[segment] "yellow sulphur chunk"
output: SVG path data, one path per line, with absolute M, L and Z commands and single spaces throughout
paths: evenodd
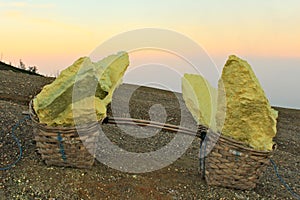
M 190 74 L 184 74 L 184 76 L 182 79 L 182 92 L 183 98 L 187 107 L 193 116 L 197 123 L 205 126 L 215 130 L 216 126 L 215 118 L 216 108 L 217 90 L 211 86 L 205 78 L 200 75 Z
M 218 102 L 225 102 L 225 108 L 219 108 L 226 111 L 225 119 L 223 127 L 218 126 L 218 128 L 222 133 L 224 135 L 245 143 L 257 150 L 271 150 L 273 145 L 272 139 L 276 134 L 276 126 L 278 113 L 276 110 L 272 109 L 261 86 L 250 65 L 245 61 L 233 55 L 232 54 L 227 61 L 223 69 L 221 78 L 219 81 L 219 94 L 225 94 L 223 95 L 219 95 Z M 220 87 L 222 85 L 225 87 Z
M 80 58 L 69 67 L 61 72 L 61 74 L 50 84 L 45 86 L 39 94 L 33 100 L 34 109 L 38 116 L 41 123 L 45 123 L 49 126 L 75 126 L 73 111 L 76 110 L 76 114 L 79 119 L 75 123 L 87 123 L 93 120 L 92 117 L 95 116 L 98 121 L 106 117 L 106 107 L 111 101 L 114 90 L 121 84 L 123 76 L 129 64 L 128 54 L 125 52 L 120 52 L 115 55 L 111 55 L 95 63 L 91 61 L 89 57 L 84 57 Z

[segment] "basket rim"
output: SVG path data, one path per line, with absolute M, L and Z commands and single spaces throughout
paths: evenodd
M 227 136 L 225 136 L 222 134 L 218 132 L 216 133 L 214 132 L 210 129 L 208 129 L 207 134 L 209 140 L 212 137 L 220 137 L 216 140 L 219 141 L 221 138 L 221 141 L 225 143 L 229 143 L 229 144 L 242 149 L 258 154 L 269 154 L 274 152 L 277 148 L 277 144 L 274 142 L 272 149 L 273 150 L 267 151 L 269 150 L 257 150 L 251 147 L 245 143 L 241 141 L 236 140 Z

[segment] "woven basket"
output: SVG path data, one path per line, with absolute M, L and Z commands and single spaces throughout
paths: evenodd
M 85 168 L 90 168 L 93 164 L 95 160 L 95 154 L 97 147 L 97 139 L 99 134 L 97 126 L 98 123 L 94 123 L 79 127 L 50 127 L 44 124 L 39 123 L 38 118 L 33 108 L 32 101 L 31 101 L 29 106 L 29 110 L 30 116 L 33 122 L 34 134 L 34 139 L 36 142 L 36 146 L 38 151 L 47 165 L 68 167 Z M 80 132 L 80 137 L 79 135 L 76 131 Z
M 273 151 L 258 151 L 245 146 L 245 144 L 243 143 L 215 133 L 209 130 L 204 141 L 201 143 L 200 154 L 200 169 L 203 177 L 209 185 L 219 186 L 244 190 L 250 190 L 255 188 L 260 178 L 266 167 L 270 163 L 269 159 L 276 147 L 275 144 Z M 204 157 L 205 153 L 208 155 Z M 207 151 L 212 150 L 209 152 Z

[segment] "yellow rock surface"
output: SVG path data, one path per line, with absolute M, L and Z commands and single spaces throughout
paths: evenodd
M 218 123 L 218 128 L 222 133 L 224 135 L 246 143 L 253 148 L 259 150 L 271 150 L 273 145 L 272 139 L 276 134 L 276 121 L 278 114 L 277 110 L 272 109 L 258 80 L 250 66 L 247 62 L 237 57 L 232 55 L 227 61 L 223 69 L 221 79 L 219 80 L 218 101 L 218 106 L 223 104 L 219 102 L 225 102 L 224 107 L 218 107 L 218 110 L 217 119 L 221 117 L 218 114 L 226 111 L 225 119 L 223 127 Z
M 211 86 L 205 78 L 199 75 L 185 74 L 182 80 L 182 90 L 183 98 L 187 107 L 193 116 L 197 123 L 210 128 L 215 131 L 219 131 L 224 135 L 243 142 L 256 150 L 271 150 L 273 145 L 273 138 L 276 134 L 276 126 L 278 114 L 276 110 L 272 109 L 259 82 L 249 64 L 245 61 L 235 56 L 230 56 L 225 65 L 218 85 L 218 91 Z
M 74 126 L 75 124 L 73 114 L 73 109 L 75 108 L 80 111 L 80 120 L 76 121 L 76 123 L 87 123 L 94 119 L 91 118 L 96 111 L 97 120 L 100 120 L 106 117 L 106 106 L 111 102 L 113 93 L 122 80 L 122 78 L 129 64 L 128 54 L 125 52 L 119 52 L 118 54 L 109 56 L 95 63 L 94 63 L 87 57 L 80 58 L 72 65 L 63 71 L 61 73 L 51 84 L 45 86 L 41 92 L 33 100 L 34 109 L 38 116 L 41 123 L 44 123 L 50 126 Z M 73 90 L 76 86 L 76 95 L 73 94 Z M 96 87 L 96 91 L 91 89 Z
M 182 80 L 182 90 L 183 98 L 187 107 L 193 116 L 197 123 L 205 126 L 210 128 L 214 130 L 216 127 L 215 117 L 216 109 L 217 94 L 217 90 L 211 86 L 207 80 L 203 77 L 199 75 L 191 74 L 185 74 Z

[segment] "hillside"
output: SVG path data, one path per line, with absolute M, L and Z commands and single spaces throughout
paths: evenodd
M 21 161 L 14 167 L 5 171 L 0 171 L 0 198 L 15 199 L 292 199 L 292 197 L 278 180 L 271 164 L 267 169 L 256 188 L 251 191 L 244 191 L 208 186 L 199 176 L 199 139 L 195 138 L 185 153 L 172 164 L 164 168 L 148 173 L 134 174 L 122 172 L 108 167 L 98 161 L 91 169 L 78 169 L 46 166 L 37 152 L 33 138 L 32 122 L 27 122 L 16 131 L 16 136 L 20 141 L 24 151 Z M 19 149 L 9 133 L 10 128 L 19 120 L 23 118 L 22 112 L 28 110 L 28 102 L 41 90 L 42 86 L 51 82 L 54 78 L 49 78 L 5 70 L 0 70 L 0 124 L 1 128 L 0 137 L 0 167 L 3 167 L 17 159 Z M 184 106 L 180 108 L 181 97 L 177 94 L 157 89 L 123 84 L 115 93 L 112 106 L 109 115 L 147 119 L 162 119 L 164 112 L 168 123 L 178 125 L 182 123 L 189 128 L 195 128 L 195 122 Z M 296 110 L 281 108 L 275 108 L 279 110 L 278 131 L 275 141 L 279 147 L 272 158 L 277 163 L 279 172 L 290 186 L 298 193 L 300 193 L 300 154 L 300 110 Z M 162 130 L 152 137 L 144 139 L 139 139 L 127 134 L 115 125 L 102 125 L 103 130 L 109 139 L 115 144 L 127 151 L 136 152 L 147 152 L 160 149 L 171 141 L 176 134 Z M 141 127 L 134 127 L 130 129 L 132 134 L 141 134 Z M 157 105 L 160 104 L 165 108 L 165 112 Z M 128 113 L 124 112 L 129 105 Z M 130 99 L 126 98 L 130 94 Z
M 13 66 L 12 66 L 0 61 L 0 70 L 12 71 L 17 73 L 30 74 L 30 75 L 43 76 L 37 73 L 32 72 L 24 69 L 17 68 Z
M 7 66 L 7 68 L 3 70 L 0 70 L 0 80 L 1 84 L 0 89 L 0 98 L 3 100 L 9 100 L 15 102 L 21 103 L 27 105 L 30 100 L 34 96 L 39 93 L 39 92 L 45 84 L 51 83 L 54 79 L 55 78 L 48 77 L 44 77 L 40 75 L 33 75 L 29 73 L 25 70 L 23 70 L 9 66 Z M 12 71 L 15 70 L 21 70 L 17 72 Z M 26 73 L 22 72 L 25 71 Z M 3 66 L 5 65 L 0 65 Z

